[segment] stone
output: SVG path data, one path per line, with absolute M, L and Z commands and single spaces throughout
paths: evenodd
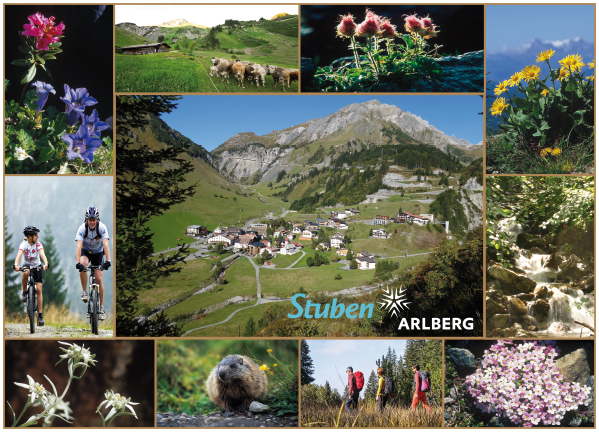
M 593 273 L 582 263 L 577 263 L 573 261 L 566 261 L 559 266 L 558 280 L 562 280 L 566 281 L 568 280 L 577 281 L 582 280 L 586 276 Z
M 444 397 L 444 404 L 447 405 L 451 404 L 456 402 L 456 399 L 450 397 L 446 397 L 445 399 Z
M 508 314 L 497 314 L 487 319 L 487 329 L 502 329 L 506 327 L 509 321 L 510 315 Z
M 253 401 L 250 405 L 249 410 L 250 412 L 255 413 L 264 413 L 270 411 L 270 407 L 266 405 L 260 403 L 256 401 Z
M 486 292 L 487 296 L 491 298 L 497 302 L 502 303 L 503 293 L 502 291 L 497 289 L 493 289 L 489 290 L 487 288 Z
M 487 315 L 492 316 L 498 314 L 506 314 L 507 312 L 506 308 L 500 304 L 494 301 L 491 297 L 487 296 L 486 299 L 486 311 Z
M 532 254 L 544 254 L 544 251 L 542 250 L 538 247 L 532 247 L 530 251 L 531 251 Z
M 591 276 L 583 280 L 580 289 L 586 294 L 590 293 L 595 290 L 594 289 L 594 275 L 591 275 Z
M 532 318 L 528 315 L 524 315 L 520 317 L 519 321 L 523 326 L 524 327 L 528 327 L 532 325 Z
M 517 246 L 524 249 L 531 249 L 535 247 L 543 249 L 549 245 L 549 244 L 554 243 L 555 235 L 548 235 L 542 236 L 533 234 L 525 233 L 520 233 L 517 237 L 516 242 Z
M 447 353 L 452 359 L 455 362 L 458 369 L 471 368 L 476 367 L 475 357 L 469 350 L 461 348 L 448 348 Z
M 548 287 L 543 285 L 536 288 L 535 287 L 534 293 L 534 297 L 537 298 L 546 298 L 548 294 Z
M 489 337 L 493 338 L 497 337 L 501 337 L 502 335 L 502 330 L 504 329 L 496 328 L 487 333 L 489 334 L 486 336 Z M 488 329 L 488 326 L 487 327 Z
M 532 326 L 527 327 L 526 331 L 527 330 L 533 332 L 535 332 L 539 330 L 537 326 L 532 325 Z
M 588 361 L 586 350 L 581 348 L 561 358 L 557 358 L 555 362 L 560 372 L 563 376 L 565 381 L 572 382 L 576 382 L 580 384 L 585 384 L 591 375 L 591 373 Z
M 497 265 L 498 266 L 491 266 L 488 271 L 488 277 L 494 278 L 495 280 L 499 281 L 501 289 L 504 294 L 511 295 L 522 293 L 530 293 L 536 288 L 536 282 L 525 276 L 519 275 L 501 266 Z
M 559 266 L 563 261 L 562 257 L 555 253 L 552 253 L 547 261 L 545 266 L 549 268 L 556 269 L 559 267 Z
M 588 406 L 588 411 L 594 411 L 594 376 L 590 376 L 587 380 L 586 385 L 587 386 L 591 388 L 591 392 L 590 395 L 591 401 Z
M 520 316 L 528 314 L 528 309 L 525 303 L 521 300 L 515 297 L 509 297 L 508 302 L 507 309 L 510 315 L 515 316 Z
M 535 296 L 529 293 L 522 293 L 513 296 L 514 298 L 518 298 L 520 300 L 524 302 L 532 301 L 534 297 Z
M 157 414 L 157 421 L 161 421 L 163 418 L 164 417 L 160 414 Z
M 317 66 L 314 60 L 310 58 L 302 57 L 301 60 L 301 77 L 302 83 L 306 82 L 307 83 L 312 80 L 317 69 Z
M 455 389 L 455 388 L 452 387 L 450 390 L 450 397 L 457 400 L 458 399 L 458 395 Z
M 531 306 L 531 314 L 537 321 L 541 321 L 547 318 L 550 310 L 550 303 L 543 299 L 537 299 Z

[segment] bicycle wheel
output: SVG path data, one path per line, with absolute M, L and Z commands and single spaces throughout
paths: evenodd
M 95 288 L 90 291 L 90 297 L 89 302 L 90 300 L 91 314 L 90 312 L 91 331 L 92 333 L 98 335 L 98 326 L 99 304 L 98 292 Z
M 35 293 L 35 287 L 30 285 L 29 285 L 28 289 L 27 306 L 27 313 L 29 318 L 30 326 L 30 331 L 32 334 L 35 333 L 35 300 L 36 302 Z

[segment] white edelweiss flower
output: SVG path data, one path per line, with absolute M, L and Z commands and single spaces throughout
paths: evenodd
M 72 344 L 58 341 L 59 343 L 70 347 L 67 349 L 60 347 L 66 353 L 60 356 L 62 360 L 66 359 L 71 360 L 76 363 L 81 361 L 86 367 L 90 365 L 95 366 L 96 361 L 98 360 L 94 360 L 95 355 L 92 355 L 89 349 L 85 348 L 84 345 L 80 347 L 76 344 Z
M 71 415 L 73 411 L 72 411 L 70 407 L 70 403 L 58 398 L 54 395 L 50 394 L 48 397 L 48 403 L 47 405 L 52 407 L 48 411 L 48 415 L 44 419 L 44 426 L 51 426 L 53 420 L 55 415 L 61 416 L 64 420 L 68 421 L 74 419 Z M 36 407 L 40 405 L 37 401 L 32 407 Z
M 47 405 L 48 400 L 47 395 L 50 394 L 42 385 L 34 381 L 31 376 L 27 375 L 29 383 L 28 384 L 18 383 L 15 382 L 14 384 L 28 389 L 30 391 L 29 398 L 29 403 L 32 404 L 38 399 L 42 401 Z
M 97 413 L 105 404 L 105 408 L 112 407 L 109 413 L 105 418 L 105 421 L 114 416 L 119 411 L 124 412 L 126 408 L 130 410 L 133 415 L 137 418 L 137 416 L 132 406 L 140 403 L 131 402 L 131 398 L 126 398 L 118 393 L 115 393 L 111 390 L 107 390 L 105 394 L 106 400 L 101 403 L 98 408 Z
M 26 151 L 22 148 L 21 147 L 17 147 L 15 150 L 14 157 L 18 159 L 19 160 L 24 160 L 29 156 Z

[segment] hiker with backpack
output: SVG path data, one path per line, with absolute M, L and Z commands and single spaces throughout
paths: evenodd
M 393 396 L 393 380 L 385 375 L 384 370 L 381 366 L 377 370 L 377 374 L 379 377 L 379 384 L 377 393 L 376 398 L 377 404 L 381 414 L 389 398 Z
M 430 412 L 432 411 L 430 407 L 427 402 L 426 395 L 431 389 L 431 384 L 430 373 L 425 371 L 420 371 L 420 368 L 418 364 L 414 364 L 412 370 L 415 375 L 414 381 L 415 389 L 412 404 L 412 411 L 416 410 L 419 401 L 421 402 L 425 409 Z
M 364 378 L 362 372 L 356 371 L 354 374 L 352 366 L 346 368 L 346 372 L 348 375 L 348 398 L 345 404 L 345 409 L 349 414 L 353 414 L 352 408 L 357 410 L 359 395 L 360 391 L 363 389 L 364 383 Z

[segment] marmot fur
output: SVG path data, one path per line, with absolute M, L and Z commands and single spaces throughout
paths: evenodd
M 229 355 L 222 360 L 212 371 L 209 376 L 207 382 L 207 388 L 208 394 L 212 402 L 227 410 L 233 410 L 240 411 L 247 410 L 253 401 L 260 401 L 265 398 L 267 387 L 267 377 L 257 364 L 248 357 L 240 355 Z

